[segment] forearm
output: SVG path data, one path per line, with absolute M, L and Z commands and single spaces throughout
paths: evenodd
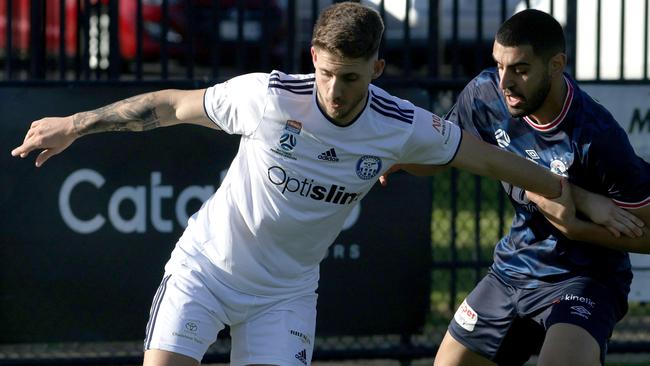
M 480 175 L 500 180 L 539 194 L 545 197 L 554 198 L 561 194 L 561 177 L 544 168 L 513 153 L 498 148 L 478 139 L 467 132 L 463 132 L 463 137 L 458 152 L 450 165 Z
M 500 180 L 505 181 L 529 191 L 537 193 L 548 198 L 557 198 L 561 193 L 561 176 L 553 173 L 549 170 L 539 165 L 510 152 L 495 148 L 495 153 L 498 157 L 490 159 L 486 167 L 488 171 L 486 174 Z
M 430 165 L 408 164 L 400 164 L 399 167 L 410 174 L 416 176 L 431 176 L 442 172 L 448 169 L 448 166 L 436 165 Z
M 590 203 L 592 203 L 595 198 L 598 198 L 596 194 L 588 191 L 574 184 L 571 184 L 572 199 L 575 204 L 577 211 L 587 214 L 589 214 L 591 208 Z
M 74 131 L 77 137 L 99 132 L 118 131 L 144 131 L 167 125 L 178 123 L 175 117 L 174 109 L 167 91 L 160 91 L 135 96 L 91 111 L 81 112 L 72 116 Z
M 608 230 L 601 226 L 593 223 L 582 220 L 576 220 L 569 229 L 562 230 L 569 239 L 593 244 L 617 250 L 631 252 L 646 254 L 650 254 L 650 232 L 647 227 L 642 227 L 642 236 L 633 238 L 626 236 L 615 237 Z

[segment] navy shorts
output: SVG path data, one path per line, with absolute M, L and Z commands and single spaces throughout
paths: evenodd
M 540 350 L 544 340 L 546 330 L 556 323 L 570 323 L 581 327 L 591 334 L 600 346 L 602 364 L 607 350 L 607 344 L 615 325 L 627 312 L 627 294 L 623 291 L 617 291 L 591 278 L 585 277 L 576 277 L 556 283 L 545 283 L 534 289 L 519 288 L 509 285 L 493 272 L 489 272 L 479 283 L 460 306 L 449 326 L 449 332 L 455 339 L 471 350 L 501 365 L 521 365 Z

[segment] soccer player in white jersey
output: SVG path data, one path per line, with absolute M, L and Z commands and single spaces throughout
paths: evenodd
M 33 122 L 22 144 L 11 153 L 24 159 L 31 151 L 40 150 L 35 166 L 39 166 L 83 135 L 107 131 L 141 131 L 183 123 L 195 124 L 242 136 L 239 149 L 220 188 L 190 219 L 165 268 L 164 278 L 153 301 L 146 331 L 144 365 L 197 365 L 224 325 L 230 326 L 232 340 L 231 365 L 310 365 L 314 342 L 319 264 L 353 206 L 367 194 L 379 176 L 396 163 L 448 164 L 509 182 L 549 197 L 559 196 L 561 189 L 559 177 L 536 165 L 462 133 L 459 127 L 369 84 L 383 72 L 384 60 L 378 59 L 378 49 L 384 26 L 378 12 L 356 3 L 338 3 L 323 11 L 314 29 L 311 52 L 316 73 L 307 75 L 289 75 L 278 71 L 240 76 L 204 90 L 166 90 L 140 95 L 97 109 L 61 118 L 51 117 Z

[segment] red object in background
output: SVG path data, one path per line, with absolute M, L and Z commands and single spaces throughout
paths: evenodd
M 269 27 L 267 36 L 272 48 L 277 46 L 282 34 L 282 24 L 283 12 L 275 1 L 247 0 L 243 3 L 244 44 L 238 45 L 233 32 L 237 19 L 237 3 L 233 0 L 218 1 L 217 13 L 222 32 L 226 29 L 230 31 L 229 35 L 221 34 L 220 49 L 223 56 L 230 56 L 237 47 L 246 47 L 254 51 L 259 49 L 259 44 L 264 36 L 262 26 L 265 16 Z M 209 58 L 209 51 L 213 46 L 212 34 L 214 30 L 212 20 L 212 9 L 214 2 L 210 0 L 193 0 L 191 4 L 193 8 L 192 20 L 187 19 L 186 8 L 187 2 L 180 0 L 168 0 L 167 52 L 171 58 L 183 58 L 187 50 L 186 40 L 191 32 L 195 55 L 199 60 Z M 67 57 L 74 57 L 77 52 L 78 34 L 84 32 L 79 23 L 84 10 L 85 0 L 45 0 L 45 47 L 47 56 L 54 57 L 59 55 L 60 43 L 60 1 L 65 1 L 64 49 Z M 91 7 L 98 10 L 92 12 L 93 17 L 108 13 L 108 7 L 111 1 L 118 1 L 118 31 L 120 55 L 123 60 L 129 61 L 137 58 L 137 0 L 90 0 Z M 142 55 L 144 59 L 156 59 L 160 57 L 162 41 L 162 9 L 159 0 L 142 0 Z M 24 59 L 29 56 L 30 46 L 30 16 L 31 0 L 12 0 L 12 27 L 11 31 L 12 43 L 12 56 Z M 6 49 L 7 21 L 7 1 L 0 0 L 0 55 L 4 54 Z M 247 34 L 247 29 L 256 29 L 255 33 Z M 79 2 L 82 7 L 81 12 L 76 8 Z M 81 50 L 89 46 L 81 44 Z M 84 42 L 88 42 L 88 37 L 84 37 Z
M 54 56 L 59 55 L 60 39 L 60 7 L 61 1 L 65 1 L 65 20 L 64 29 L 65 37 L 64 44 L 66 56 L 73 57 L 77 51 L 77 38 L 79 26 L 77 0 L 48 0 L 44 2 L 46 7 L 45 16 L 45 35 L 47 55 Z M 11 24 L 12 52 L 20 57 L 24 57 L 29 54 L 30 44 L 30 21 L 31 0 L 10 0 L 12 4 Z M 128 0 L 112 0 L 118 1 L 120 50 L 123 58 L 132 59 L 136 56 L 136 28 L 137 2 Z M 4 52 L 7 44 L 7 1 L 0 1 L 0 52 Z M 146 6 L 147 1 L 143 1 L 143 19 L 152 18 L 156 21 L 161 21 L 160 6 Z M 143 42 L 143 54 L 153 49 L 151 42 L 145 35 Z M 107 6 L 110 0 L 100 0 L 102 5 Z M 98 0 L 91 0 L 91 6 L 97 5 Z M 86 1 L 81 1 L 82 8 Z

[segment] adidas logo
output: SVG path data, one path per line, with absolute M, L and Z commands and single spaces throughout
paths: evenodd
M 304 349 L 296 354 L 295 353 L 295 358 L 299 360 L 304 364 L 307 365 L 307 357 L 306 350 Z
M 340 160 L 337 156 L 334 148 L 332 148 L 318 155 L 317 158 L 321 160 L 331 161 L 333 162 L 337 162 Z

